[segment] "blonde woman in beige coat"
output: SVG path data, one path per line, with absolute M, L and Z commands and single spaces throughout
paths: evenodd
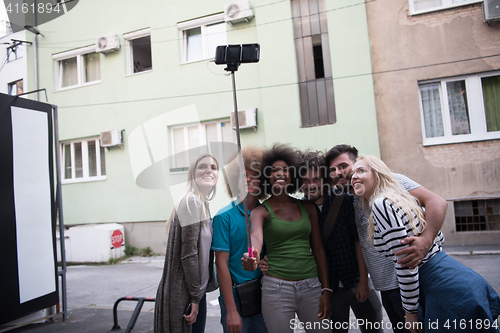
M 206 291 L 213 268 L 213 255 L 210 251 L 213 232 L 208 203 L 215 195 L 218 172 L 218 163 L 211 155 L 204 154 L 191 164 L 188 170 L 188 179 L 186 192 L 176 206 L 168 222 L 169 227 L 164 269 L 157 293 L 155 305 L 154 332 L 159 333 L 184 333 L 191 332 L 191 325 L 196 322 L 200 302 Z M 191 304 L 190 310 L 185 314 L 187 306 Z

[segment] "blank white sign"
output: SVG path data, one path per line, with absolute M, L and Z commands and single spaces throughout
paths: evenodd
M 23 303 L 56 291 L 56 285 L 52 228 L 51 201 L 49 165 L 49 146 L 48 113 L 17 107 L 11 107 L 12 126 L 14 193 L 16 221 L 19 286 L 20 302 Z

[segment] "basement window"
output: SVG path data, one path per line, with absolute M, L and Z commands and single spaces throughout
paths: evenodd
M 500 199 L 491 199 L 487 200 L 477 200 L 455 201 L 454 205 L 456 228 L 456 232 L 475 231 L 481 231 L 500 230 Z

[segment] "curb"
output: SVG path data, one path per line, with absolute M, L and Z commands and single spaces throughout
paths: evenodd
M 462 256 L 475 255 L 496 255 L 500 254 L 500 250 L 487 250 L 467 251 L 447 251 L 445 250 L 448 255 Z

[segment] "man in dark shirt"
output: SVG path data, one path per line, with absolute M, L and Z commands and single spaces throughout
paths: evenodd
M 369 283 L 367 271 L 362 254 L 354 219 L 353 196 L 349 193 L 343 193 L 342 189 L 332 188 L 332 182 L 328 178 L 328 173 L 322 152 L 307 151 L 300 154 L 300 162 L 298 173 L 301 184 L 301 189 L 307 199 L 314 202 L 318 209 L 318 219 L 322 232 L 331 228 L 331 232 L 323 237 L 325 251 L 327 258 L 330 285 L 333 291 L 331 296 L 332 308 L 331 318 L 336 332 L 348 332 L 350 326 L 358 328 L 363 332 L 384 332 L 380 328 L 382 317 L 382 307 L 377 295 Z M 343 200 L 334 221 L 327 221 L 329 211 L 336 200 Z M 353 325 L 349 321 L 349 311 L 351 307 L 360 325 Z M 333 222 L 333 228 L 327 226 Z

